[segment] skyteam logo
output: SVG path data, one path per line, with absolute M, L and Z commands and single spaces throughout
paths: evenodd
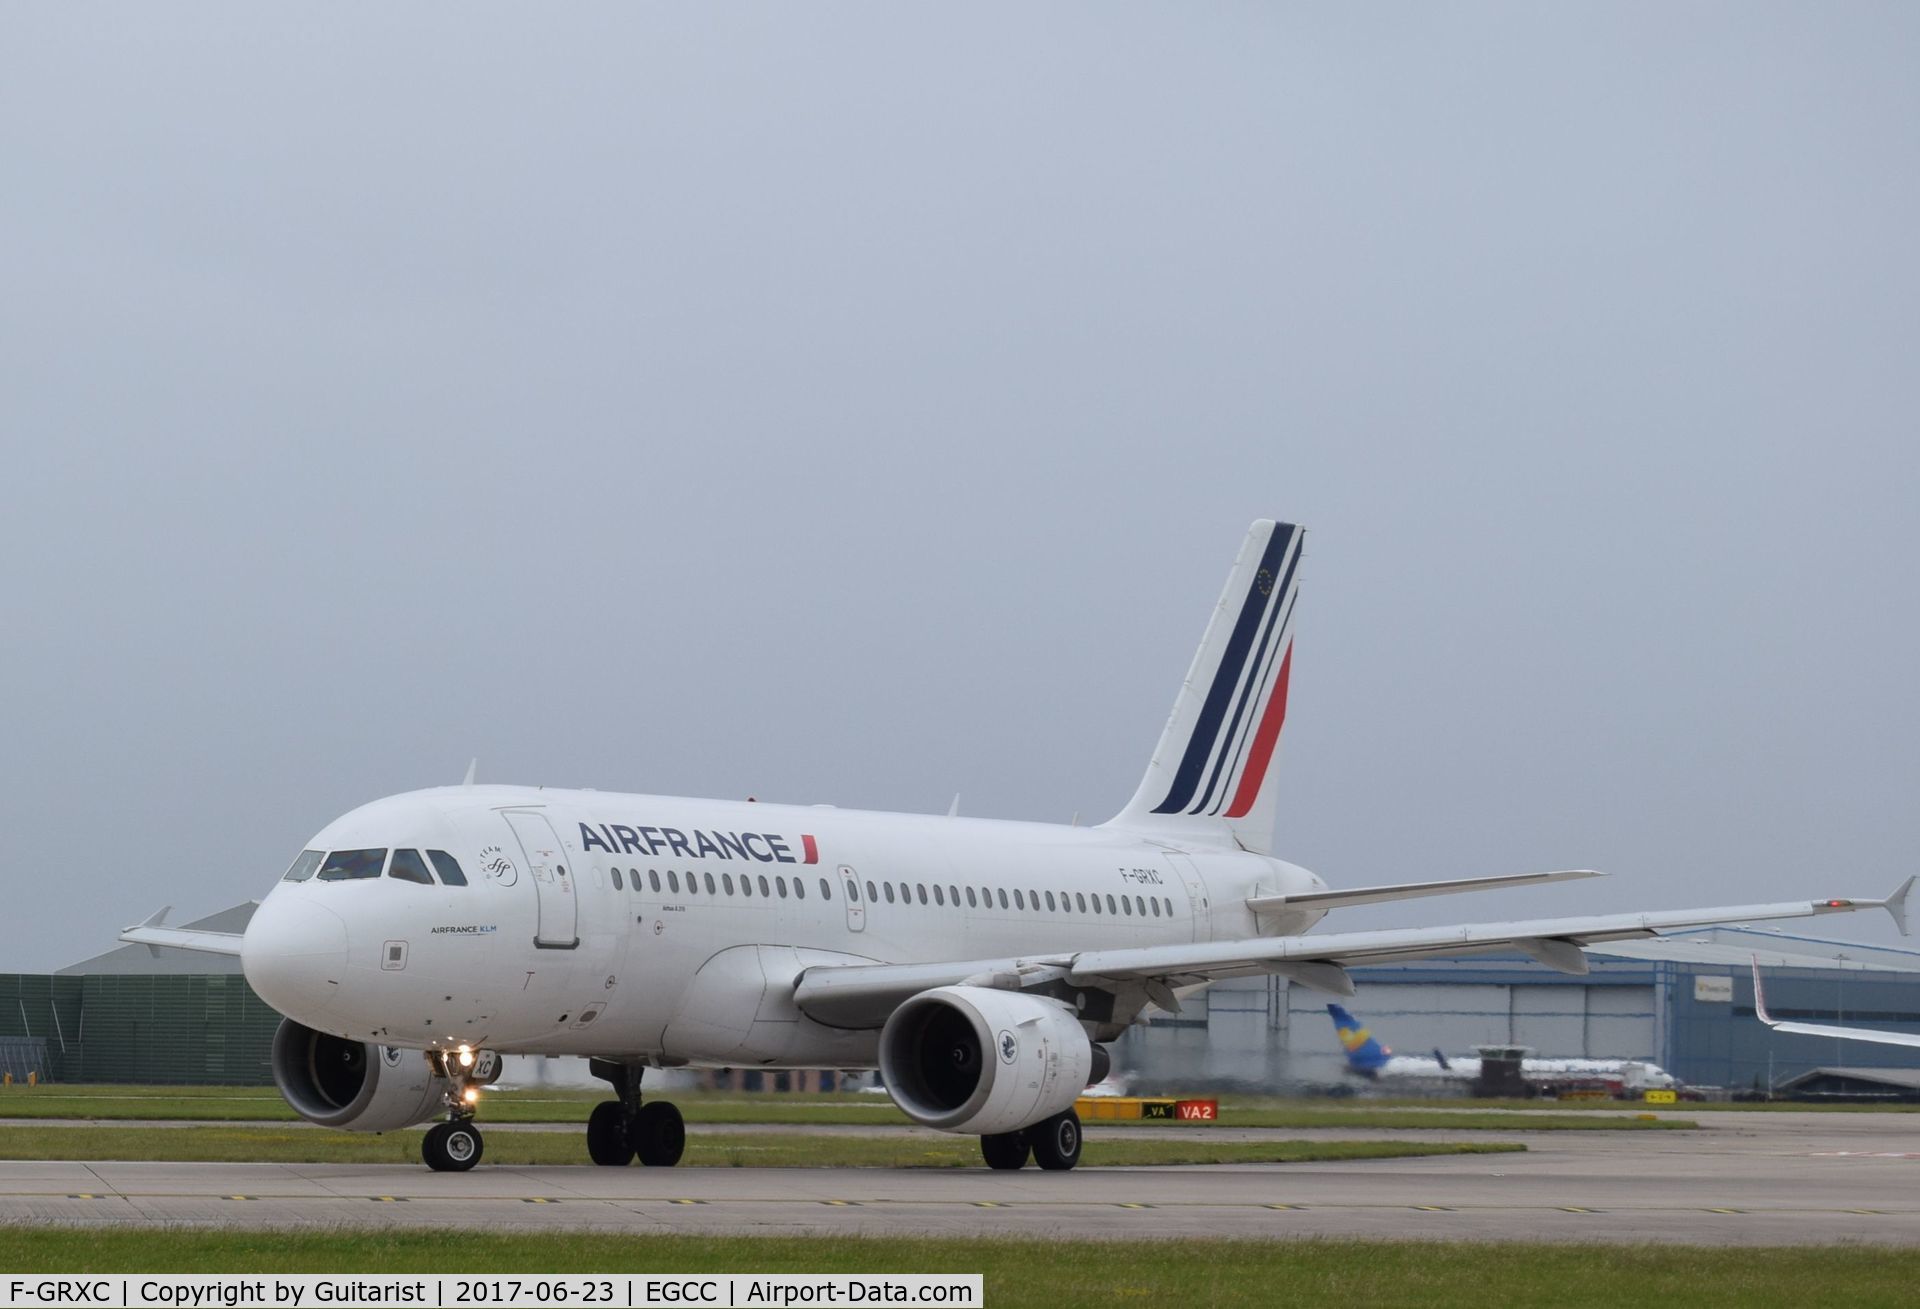
M 1018 1042 L 1013 1032 L 1009 1030 L 1001 1030 L 998 1035 L 998 1044 L 999 1056 L 1002 1062 L 1010 1065 L 1014 1063 L 1018 1054 Z
M 666 827 L 579 823 L 582 851 L 600 850 L 614 854 L 625 853 L 657 857 L 671 853 L 685 859 L 703 858 L 814 865 L 820 860 L 815 836 L 806 833 L 800 837 L 801 849 L 797 856 L 785 836 L 767 833 L 685 830 Z

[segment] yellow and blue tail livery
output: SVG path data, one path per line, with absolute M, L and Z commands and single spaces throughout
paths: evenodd
M 1352 1072 L 1369 1077 L 1376 1075 L 1390 1060 L 1392 1051 L 1384 1046 L 1342 1006 L 1329 1003 L 1327 1008 L 1346 1054 L 1347 1066 Z

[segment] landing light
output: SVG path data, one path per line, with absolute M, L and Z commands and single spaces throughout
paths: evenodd
M 464 1102 L 470 1105 L 477 1103 L 480 1094 L 477 1088 L 468 1087 L 463 1093 L 463 1097 Z
M 464 1044 L 458 1047 L 458 1060 L 462 1068 L 471 1068 L 474 1063 L 474 1056 L 470 1047 Z

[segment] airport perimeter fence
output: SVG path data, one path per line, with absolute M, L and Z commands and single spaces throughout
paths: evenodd
M 72 975 L 0 974 L 0 1043 L 10 1038 L 39 1042 L 44 1049 L 41 1077 L 58 1082 L 133 1083 L 160 1085 L 265 1085 L 271 1083 L 270 1044 L 281 1017 L 250 990 L 243 977 L 232 975 Z
M 15 1084 L 25 1084 L 31 1075 L 45 1081 L 49 1076 L 46 1046 L 42 1039 L 23 1037 L 0 1037 L 0 1078 L 10 1077 Z

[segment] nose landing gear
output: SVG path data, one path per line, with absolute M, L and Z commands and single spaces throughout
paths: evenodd
M 685 1126 L 678 1108 L 666 1101 L 641 1102 L 640 1086 L 644 1065 L 638 1062 L 594 1058 L 588 1062 L 592 1075 L 610 1083 L 619 1099 L 598 1103 L 589 1116 L 586 1135 L 588 1152 L 595 1165 L 626 1166 L 637 1156 L 643 1165 L 667 1168 L 678 1163 L 685 1150 Z
M 473 1121 L 481 1087 L 497 1079 L 501 1066 L 498 1055 L 490 1051 L 474 1051 L 462 1045 L 457 1051 L 429 1053 L 435 1073 L 449 1081 L 447 1096 L 448 1120 L 429 1129 L 422 1143 L 422 1159 L 432 1171 L 467 1171 L 479 1163 L 484 1151 L 484 1141 Z

